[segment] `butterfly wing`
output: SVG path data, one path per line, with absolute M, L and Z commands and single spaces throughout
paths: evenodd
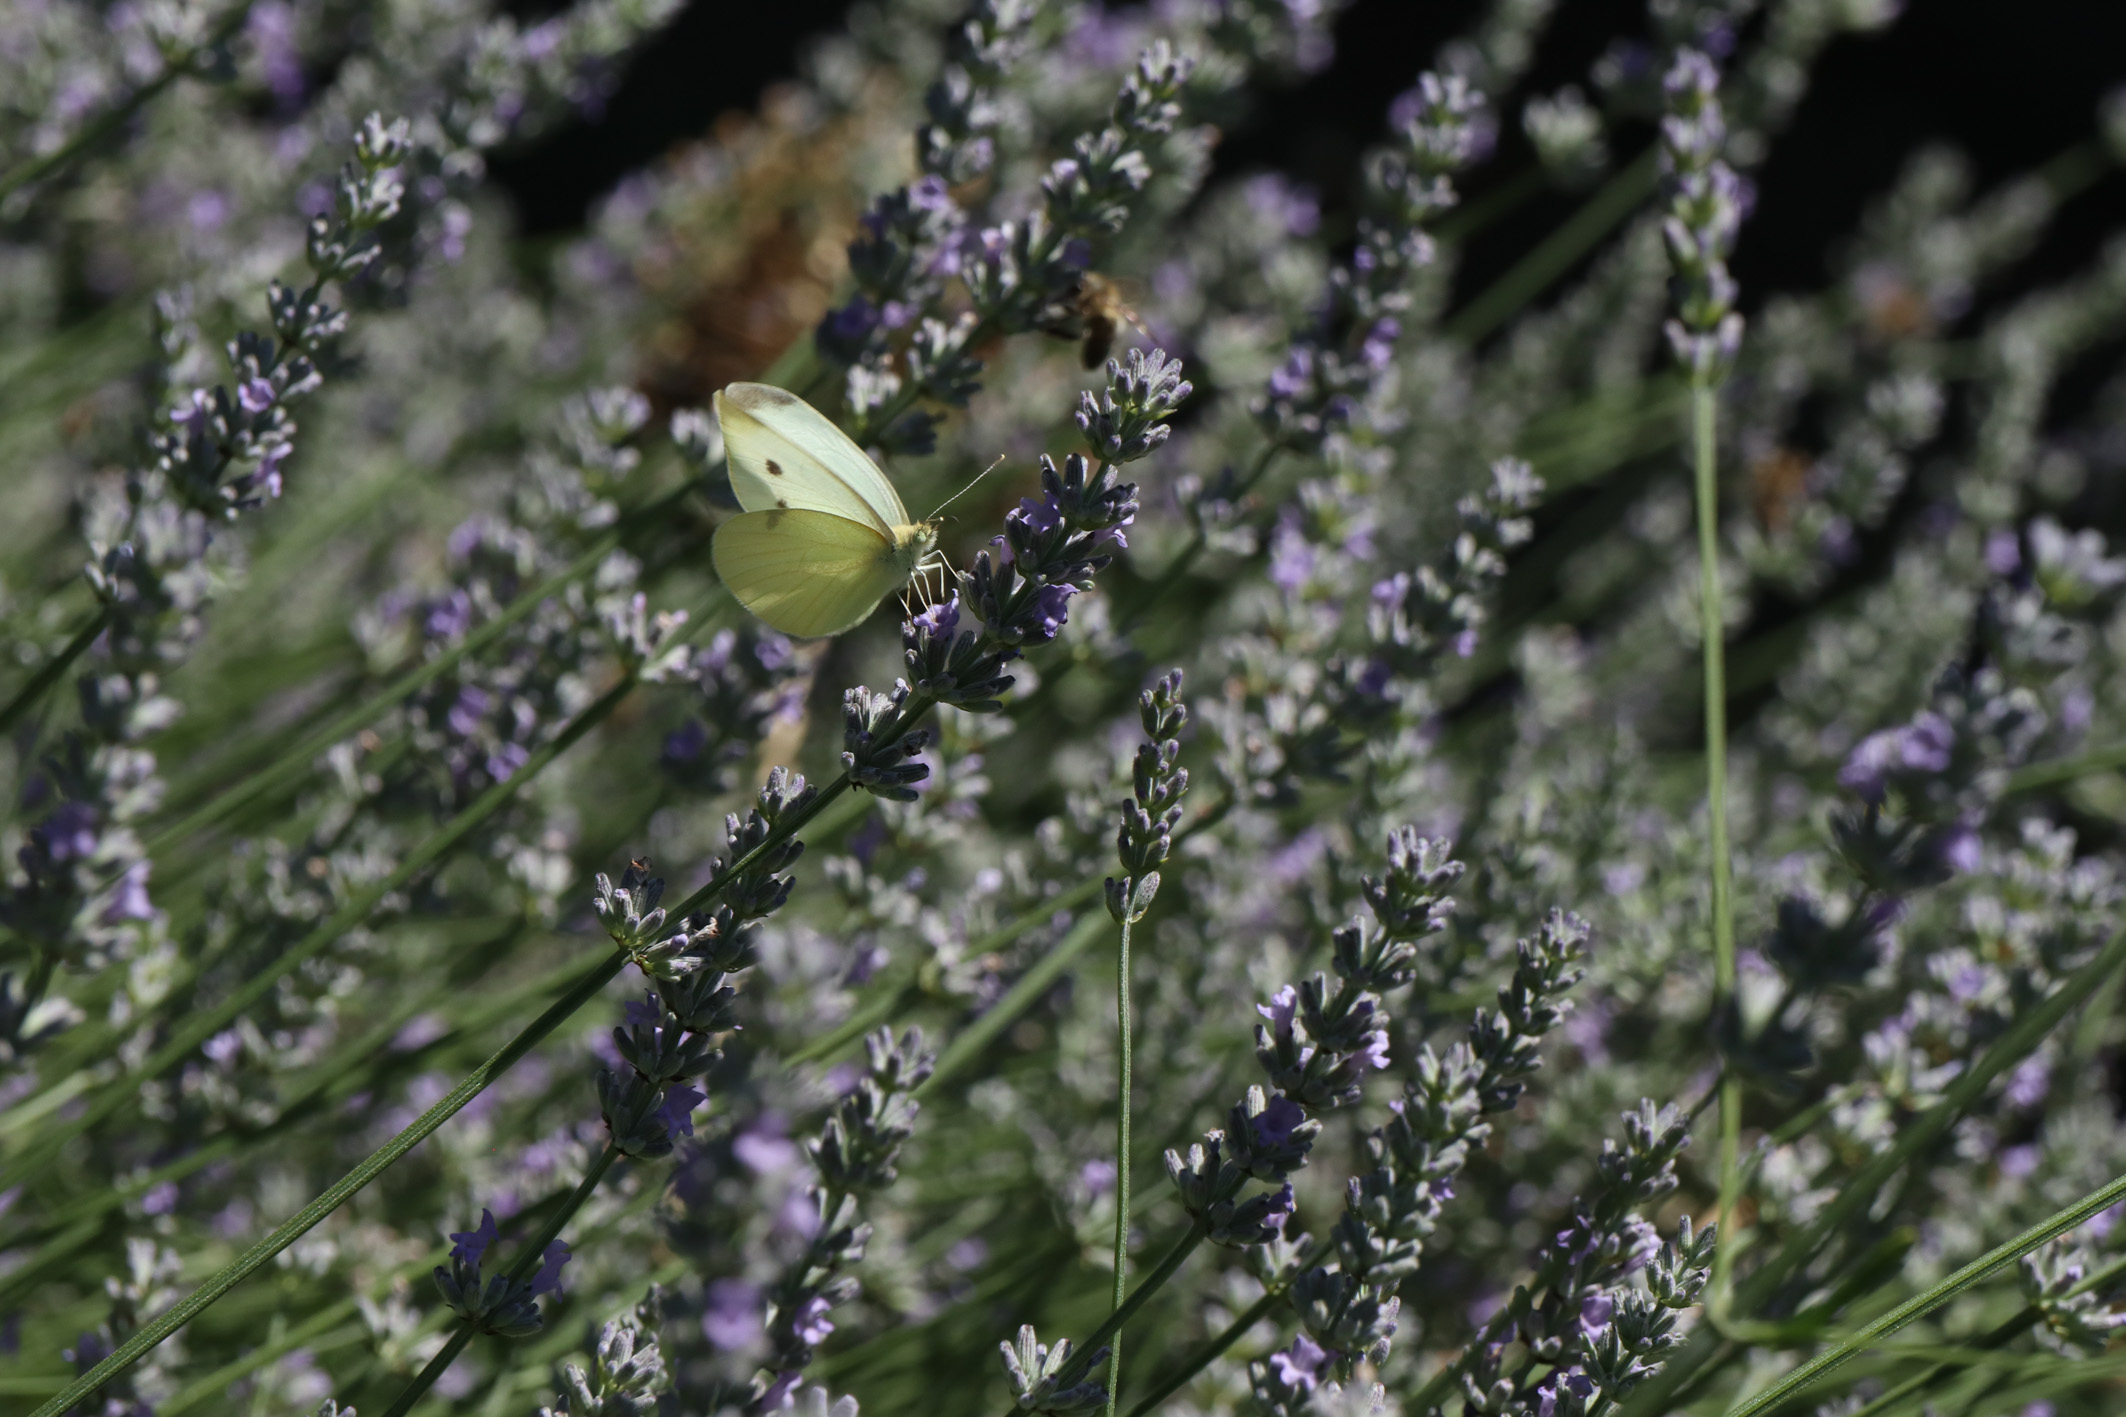
M 840 515 L 815 509 L 777 509 L 744 513 L 721 524 L 715 535 L 711 555 L 718 575 L 747 608 L 777 630 L 801 638 L 837 635 L 864 621 L 882 598 L 905 585 L 910 573 L 909 558 L 889 536 Z
M 868 455 L 830 420 L 792 393 L 763 384 L 733 383 L 715 395 L 714 407 L 724 435 L 730 478 L 739 505 L 750 513 L 782 508 L 825 512 L 869 526 L 890 537 L 894 528 L 910 520 L 896 491 Z

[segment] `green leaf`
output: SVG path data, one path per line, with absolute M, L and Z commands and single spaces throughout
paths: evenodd
M 1979 1283 L 1998 1270 L 2112 1206 L 2126 1200 L 2126 1176 L 2121 1176 L 2073 1205 L 2036 1224 L 1861 1329 L 1729 1411 L 1726 1417 L 1758 1417 L 1797 1395 L 1827 1373 Z

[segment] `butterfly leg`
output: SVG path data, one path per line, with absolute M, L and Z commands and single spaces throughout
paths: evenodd
M 936 575 L 938 583 L 936 598 L 941 603 L 956 587 L 956 575 L 949 561 L 943 552 L 934 550 L 925 557 L 918 570 L 923 576 Z
M 933 592 L 930 578 L 948 568 L 942 553 L 933 551 L 917 563 L 909 583 L 910 594 L 903 596 L 904 607 L 912 606 L 911 613 L 921 613 L 944 600 L 944 583 L 941 575 L 938 588 Z

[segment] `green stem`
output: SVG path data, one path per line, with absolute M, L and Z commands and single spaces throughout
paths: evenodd
M 1853 1413 L 1851 1417 L 1882 1417 L 1947 1374 L 1962 1370 L 1963 1364 L 1942 1361 L 1926 1369 L 1878 1396 Z M 2026 1306 L 1979 1338 L 1959 1345 L 1962 1349 L 1985 1351 L 2001 1348 L 2042 1319 L 2043 1312 L 2032 1304 Z M 2109 1285 L 2126 1272 L 2126 1258 L 2121 1258 L 2099 1268 L 2070 1289 L 2066 1297 L 2071 1298 Z
M 180 1062 L 276 988 L 281 979 L 355 928 L 388 896 L 405 888 L 511 800 L 521 787 L 606 718 L 637 685 L 631 672 L 574 718 L 554 739 L 539 748 L 511 778 L 491 786 L 447 825 L 410 853 L 388 877 L 355 895 L 333 915 L 217 1005 L 188 1015 L 184 1024 L 144 1062 L 103 1086 L 99 1099 L 66 1126 L 39 1139 L 0 1169 L 0 1189 L 19 1183 L 48 1162 L 68 1142 L 108 1120 L 138 1096 L 138 1087 L 128 1085 L 160 1074 Z
M 2016 794 L 2038 790 L 2067 783 L 2082 777 L 2126 768 L 2126 744 L 2114 744 L 2072 757 L 2028 765 L 2009 775 L 2004 787 L 2004 793 Z
M 521 1249 L 506 1273 L 509 1279 L 521 1282 L 540 1264 L 545 1249 L 558 1238 L 563 1228 L 577 1213 L 621 1155 L 616 1143 L 609 1142 L 592 1164 L 580 1184 L 561 1207 Z M 461 1321 L 458 1330 L 428 1364 L 410 1381 L 384 1413 L 382 1417 L 403 1417 L 443 1374 L 478 1331 L 471 1321 Z
M 1101 916 L 1095 915 L 1082 919 L 1039 960 L 1026 971 L 1001 998 L 958 1035 L 943 1051 L 930 1077 L 912 1094 L 919 1099 L 970 1064 L 999 1034 L 1042 997 L 1075 958 L 1101 935 Z M 1029 930 L 1066 911 L 1074 911 L 1101 898 L 1105 883 L 1093 878 L 1040 903 L 1035 908 L 968 947 L 967 955 L 977 957 L 1003 949 Z M 1219 822 L 1232 805 L 1229 798 L 1205 808 L 1175 834 L 1176 845 Z M 799 1056 L 821 1056 L 809 1049 Z
M 1132 925 L 1132 882 L 1124 881 L 1125 905 L 1121 920 L 1118 957 L 1117 1010 L 1119 1061 L 1117 1108 L 1116 1209 L 1113 1248 L 1113 1282 L 1112 1311 L 1119 1312 L 1126 1300 L 1130 1189 L 1132 1063 L 1132 1018 L 1130 992 Z M 1112 1342 L 1108 1369 L 1106 1415 L 1114 1417 L 1120 1378 L 1121 1336 L 1118 1330 Z
M 1654 188 L 1658 177 L 1658 150 L 1651 148 L 1615 175 L 1554 232 L 1510 270 L 1444 323 L 1446 332 L 1472 344 L 1492 333 L 1563 275 L 1618 224 L 1631 214 Z
M 625 952 L 615 952 L 584 973 L 577 985 L 407 1127 L 294 1216 L 210 1278 L 186 1298 L 153 1319 L 125 1343 L 32 1416 L 55 1417 L 132 1366 L 155 1347 L 300 1238 L 424 1140 L 605 987 L 629 961 Z
M 846 771 L 820 791 L 804 806 L 786 813 L 764 840 L 668 912 L 673 920 L 683 920 L 720 895 L 728 881 L 747 870 L 766 853 L 777 848 L 818 817 L 825 809 L 854 786 Z M 906 736 L 936 702 L 926 696 L 914 695 L 905 702 L 897 722 L 875 740 L 886 747 Z
M 350 1297 L 335 1303 L 229 1363 L 186 1385 L 168 1400 L 155 1407 L 157 1417 L 176 1417 L 222 1394 L 233 1383 L 299 1347 L 315 1352 L 370 1338 L 371 1330 L 358 1320 L 359 1298 Z
M 1705 768 L 1710 835 L 1710 872 L 1715 1028 L 1725 1028 L 1734 1003 L 1736 971 L 1726 784 L 1727 745 L 1724 628 L 1720 582 L 1715 390 L 1710 380 L 1694 378 L 1691 393 L 1696 514 L 1700 568 L 1700 616 L 1704 695 Z M 1734 1239 L 1733 1212 L 1738 1199 L 1741 1086 L 1739 1077 L 1730 1069 L 1719 1093 L 1719 1197 L 1716 1215 L 1718 1226 L 1711 1284 L 1713 1307 L 1723 1307 Z
M 790 1068 L 830 1057 L 892 1018 L 906 1000 L 919 991 L 914 981 L 901 981 L 881 990 L 878 996 L 864 1003 L 834 1029 L 781 1058 L 781 1065 Z
M 944 1081 L 964 1070 L 997 1036 L 1045 994 L 1075 958 L 1100 937 L 1104 920 L 1097 914 L 1083 918 L 1037 962 L 1027 970 L 995 1004 L 954 1037 L 939 1058 L 932 1074 L 912 1094 L 919 1099 L 938 1088 Z M 1042 905 L 1044 915 L 1081 906 L 1100 895 L 1101 883 L 1091 882 Z
M 1084 1360 L 1095 1353 L 1126 1325 L 1152 1296 L 1162 1289 L 1207 1236 L 1203 1221 L 1197 1220 L 1128 1297 L 1090 1333 L 1079 1347 L 1071 1368 L 1077 1371 L 1064 1375 L 1070 1379 L 1083 1372 Z
M 2126 1198 L 2126 1176 L 2120 1177 L 2078 1202 L 2030 1228 L 1963 1267 L 1939 1283 L 1883 1315 L 1729 1411 L 1728 1417 L 1756 1417 L 1777 1407 L 1822 1376 L 1883 1339 L 1978 1284 L 1991 1274 Z
M 1147 1417 L 1237 1342 L 1283 1300 L 1289 1286 L 1289 1279 L 1272 1286 L 1253 1304 L 1214 1338 L 1202 1346 L 1129 1411 L 1128 1417 Z M 1316 1243 L 1289 1273 L 1294 1277 L 1313 1268 L 1328 1256 L 1334 1245 L 1329 1240 Z
M 281 787 L 311 775 L 318 754 L 367 726 L 394 704 L 415 693 L 495 643 L 554 596 L 592 573 L 618 545 L 637 518 L 631 515 L 604 529 L 572 563 L 516 596 L 503 611 L 437 657 L 404 672 L 359 703 L 331 719 L 277 754 L 265 767 L 158 830 L 144 845 L 151 857 L 192 839 L 205 828 L 221 822 L 239 809 Z M 641 512 L 665 512 L 695 485 L 690 482 L 674 493 L 658 498 Z
M 1733 1312 L 1744 1317 L 1762 1308 L 1798 1269 L 1809 1262 L 1834 1234 L 1881 1199 L 1882 1188 L 1975 1104 L 1995 1080 L 2035 1049 L 2068 1015 L 2126 963 L 2126 933 L 2120 933 L 2095 958 L 2046 999 L 2020 1016 L 1968 1070 L 1954 1080 L 1941 1100 L 1902 1131 L 1892 1145 L 1854 1173 L 1836 1195 L 1802 1231 L 1792 1236 L 1735 1290 Z M 1707 1324 L 1656 1375 L 1634 1390 L 1622 1409 L 1630 1417 L 1648 1417 L 1671 1410 L 1673 1395 L 1725 1346 L 1716 1330 Z
M 35 675 L 0 709 L 0 733 L 6 732 L 20 719 L 89 647 L 109 624 L 109 608 L 104 606 L 60 651 L 39 668 Z
M 58 1232 L 38 1253 L 0 1281 L 0 1311 L 19 1299 L 47 1270 L 65 1263 L 70 1255 L 101 1233 L 100 1217 L 124 1206 L 161 1182 L 180 1180 L 247 1148 L 263 1144 L 311 1119 L 318 1111 L 357 1092 L 378 1090 L 395 1072 L 413 1069 L 450 1040 L 470 1035 L 516 1012 L 523 1004 L 574 982 L 581 965 L 572 963 L 491 998 L 426 1047 L 394 1054 L 386 1046 L 426 999 L 406 1004 L 312 1069 L 309 1076 L 281 1100 L 273 1120 L 261 1126 L 228 1131 L 208 1138 L 195 1150 L 118 1185 L 95 1190 L 54 1213 L 45 1223 L 47 1231 Z M 9 1237 L 11 1246 L 26 1243 L 29 1237 Z
M 124 1370 L 336 1209 L 485 1089 L 492 1081 L 598 993 L 629 961 L 625 952 L 616 952 L 429 1110 L 283 1226 L 210 1279 L 192 1295 L 156 1319 L 32 1417 L 53 1417 Z M 759 844 L 742 855 L 670 913 L 679 919 L 702 908 L 770 852 L 778 849 L 852 785 L 845 773 L 801 808 L 788 812 Z M 905 734 L 932 704 L 927 698 L 911 699 L 898 724 L 883 738 L 890 742 Z M 628 679 L 599 702 L 610 703 L 633 682 Z M 488 797 L 509 784 L 497 784 Z

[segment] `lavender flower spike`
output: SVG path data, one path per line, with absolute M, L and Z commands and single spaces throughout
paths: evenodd
M 1744 321 L 1733 308 L 1738 290 L 1725 265 L 1742 221 L 1741 181 L 1722 156 L 1727 130 L 1718 95 L 1719 73 L 1706 54 L 1688 49 L 1680 51 L 1664 82 L 1668 111 L 1661 124 L 1661 151 L 1670 205 L 1662 229 L 1676 277 L 1676 316 L 1664 328 L 1675 357 L 1699 380 L 1715 384 L 1724 377 L 1740 345 Z

